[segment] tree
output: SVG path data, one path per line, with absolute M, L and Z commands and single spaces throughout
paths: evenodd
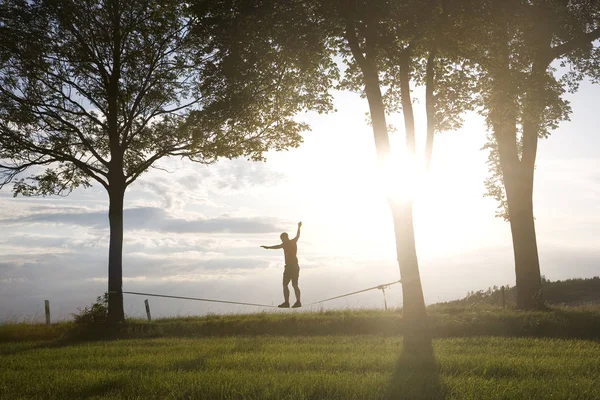
M 309 127 L 293 118 L 301 109 L 329 110 L 330 97 L 320 89 L 330 79 L 323 67 L 316 73 L 303 73 L 318 63 L 296 57 L 283 64 L 273 62 L 276 56 L 269 38 L 260 36 L 260 30 L 254 29 L 253 50 L 232 48 L 245 34 L 243 29 L 231 30 L 226 47 L 221 35 L 234 23 L 249 23 L 242 18 L 220 16 L 212 12 L 209 1 L 197 1 L 194 14 L 186 3 L 170 0 L 6 0 L 0 6 L 0 146 L 0 187 L 12 182 L 14 195 L 65 195 L 76 188 L 98 183 L 108 191 L 110 236 L 108 271 L 108 320 L 113 325 L 124 320 L 122 288 L 123 199 L 126 188 L 164 156 L 180 156 L 202 164 L 214 163 L 219 157 L 245 157 L 262 161 L 264 151 L 299 146 L 301 132 Z
M 517 295 L 517 307 L 521 309 L 538 309 L 544 307 L 532 200 L 535 164 L 538 140 L 548 136 L 560 121 L 567 120 L 570 112 L 569 103 L 561 97 L 570 88 L 575 90 L 577 81 L 594 69 L 583 60 L 593 60 L 598 51 L 591 44 L 600 37 L 597 15 L 599 10 L 597 2 L 548 0 L 544 1 L 499 0 L 459 1 L 453 3 L 456 8 L 463 7 L 467 22 L 464 32 L 470 40 L 461 42 L 463 54 L 478 64 L 482 71 L 479 81 L 481 105 L 492 135 L 486 148 L 490 149 L 489 165 L 492 175 L 486 183 L 489 195 L 499 200 L 499 215 L 510 222 L 515 263 Z M 561 79 L 552 65 L 557 60 L 575 67 L 572 73 Z
M 470 78 L 471 68 L 454 54 L 444 50 L 444 30 L 449 28 L 447 13 L 441 1 L 413 2 L 404 2 L 340 0 L 334 3 L 332 19 L 339 20 L 338 32 L 332 34 L 337 37 L 341 54 L 346 58 L 348 66 L 342 87 L 362 92 L 368 101 L 378 160 L 383 169 L 393 169 L 394 181 L 388 182 L 390 186 L 408 185 L 399 178 L 406 175 L 414 181 L 420 168 L 417 153 L 411 84 L 424 84 L 426 91 L 427 132 L 423 164 L 428 169 L 431 161 L 435 132 L 458 128 L 462 121 L 459 115 L 472 106 Z M 406 197 L 387 196 L 394 223 L 397 254 L 403 290 L 403 311 L 406 319 L 420 321 L 426 314 L 415 243 L 413 223 L 413 193 Z M 404 116 L 406 147 L 405 160 L 398 163 L 390 144 L 386 115 L 401 110 Z

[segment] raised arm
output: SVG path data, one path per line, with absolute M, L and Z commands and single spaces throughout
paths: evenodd
M 295 242 L 300 238 L 300 237 L 302 222 L 299 222 L 298 225 L 297 233 L 295 238 L 293 239 L 291 240 Z
M 279 249 L 283 248 L 283 244 L 278 244 L 280 245 L 268 246 L 259 246 L 265 249 Z

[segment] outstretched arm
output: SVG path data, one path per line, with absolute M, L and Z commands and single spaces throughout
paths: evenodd
M 299 239 L 300 235 L 301 227 L 302 226 L 302 222 L 299 222 L 298 224 L 298 228 L 297 233 L 295 238 L 291 240 L 293 240 L 295 242 Z
M 283 245 L 281 244 L 277 245 L 271 246 L 259 246 L 265 249 L 279 249 L 283 248 Z

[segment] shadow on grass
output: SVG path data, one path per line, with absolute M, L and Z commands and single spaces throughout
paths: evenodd
M 35 341 L 13 342 L 13 345 L 9 347 L 0 347 L 0 355 L 5 356 L 14 355 L 27 352 L 46 349 L 57 349 L 74 346 L 87 343 L 110 342 L 119 337 L 93 338 L 73 338 L 67 337 L 65 338 L 61 338 L 44 341 Z
M 207 369 L 212 357 L 219 356 L 222 351 L 209 349 L 203 351 L 203 353 L 197 355 L 193 358 L 177 362 L 173 365 L 172 369 L 176 370 L 193 371 L 199 371 Z M 229 354 L 257 354 L 262 351 L 263 345 L 253 338 L 238 337 L 235 342 L 235 345 L 225 351 Z
M 14 355 L 22 353 L 44 349 L 49 349 L 66 347 L 74 344 L 73 342 L 57 339 L 56 340 L 41 342 L 25 342 L 17 343 L 11 347 L 5 348 L 0 348 L 0 355 L 5 356 Z
M 405 334 L 403 342 L 403 346 L 401 354 L 397 362 L 390 382 L 385 395 L 385 400 L 416 399 L 445 399 L 447 396 L 447 390 L 440 380 L 439 373 L 439 368 L 434 355 L 431 335 L 423 335 Z
M 189 371 L 196 372 L 201 371 L 207 369 L 208 361 L 210 357 L 206 355 L 202 355 L 192 359 L 179 362 L 174 365 L 172 369 L 177 371 L 181 370 L 182 371 Z
M 114 379 L 108 379 L 100 382 L 78 388 L 72 388 L 67 395 L 68 398 L 78 398 L 80 399 L 98 397 L 103 397 L 111 394 L 116 395 L 123 392 L 127 385 L 122 380 Z

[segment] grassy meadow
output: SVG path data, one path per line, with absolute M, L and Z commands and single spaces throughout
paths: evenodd
M 405 344 L 398 332 L 403 330 L 400 313 L 369 310 L 308 313 L 233 315 L 158 320 L 154 322 L 130 321 L 123 331 L 111 339 L 94 340 L 68 335 L 74 328 L 72 323 L 55 324 L 49 329 L 42 325 L 0 325 L 0 399 L 128 398 L 133 399 L 417 399 L 522 399 L 526 398 L 591 399 L 600 398 L 600 309 L 591 307 L 553 309 L 547 312 L 529 313 L 489 308 L 430 307 L 432 339 L 425 339 Z M 576 335 L 573 327 L 587 331 Z

